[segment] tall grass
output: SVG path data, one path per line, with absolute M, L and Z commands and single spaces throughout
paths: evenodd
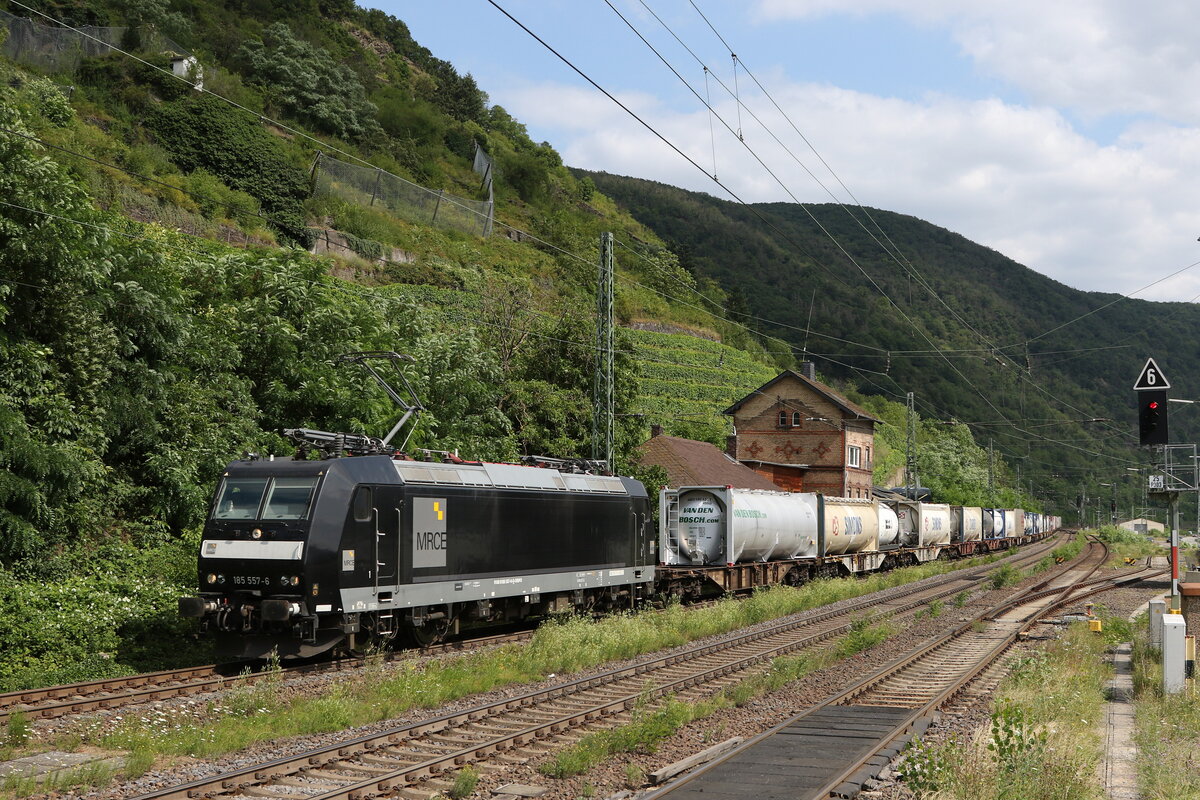
M 1105 700 L 1104 688 L 1111 671 L 1103 656 L 1107 645 L 1128 631 L 1122 620 L 1105 618 L 1105 635 L 1092 634 L 1082 622 L 1071 626 L 1062 638 L 1040 651 L 1012 661 L 1010 673 L 999 689 L 987 733 L 970 742 L 954 738 L 938 744 L 917 742 L 909 751 L 904 773 L 910 788 L 920 797 L 935 797 L 941 800 L 1091 800 L 1102 796 L 1096 770 L 1102 751 L 1099 724 Z
M 1134 640 L 1133 661 L 1136 699 L 1135 720 L 1135 738 L 1138 754 L 1139 787 L 1144 798 L 1151 800 L 1200 797 L 1200 708 L 1194 682 L 1182 693 L 1165 695 L 1162 690 L 1162 668 L 1160 651 L 1148 645 L 1144 622 Z
M 1143 558 L 1167 553 L 1168 549 L 1159 544 L 1146 535 L 1109 525 L 1100 527 L 1095 533 L 1101 540 L 1108 544 L 1110 552 L 1109 565 L 1124 566 L 1124 558 Z

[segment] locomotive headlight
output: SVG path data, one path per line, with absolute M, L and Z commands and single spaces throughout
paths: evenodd
M 211 573 L 206 576 L 207 578 L 207 583 L 212 584 L 216 583 L 218 575 Z
M 299 586 L 300 582 L 299 576 L 292 576 L 291 581 L 291 586 Z
M 222 574 L 218 574 L 216 577 L 217 583 L 222 584 L 225 582 L 225 578 Z
M 251 539 L 258 540 L 262 538 L 263 532 L 261 528 L 256 528 L 251 531 Z

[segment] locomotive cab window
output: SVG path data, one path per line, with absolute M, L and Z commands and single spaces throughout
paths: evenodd
M 356 491 L 353 502 L 353 509 L 354 519 L 359 522 L 365 522 L 370 521 L 372 517 L 373 499 L 373 492 L 371 487 L 367 486 L 360 486 Z
M 255 519 L 268 483 L 267 478 L 225 478 L 222 483 L 217 502 L 212 515 L 214 519 Z
M 272 520 L 293 520 L 304 519 L 307 515 L 313 492 L 317 481 L 317 477 L 295 477 L 291 478 L 276 478 L 272 480 L 270 489 L 261 518 Z

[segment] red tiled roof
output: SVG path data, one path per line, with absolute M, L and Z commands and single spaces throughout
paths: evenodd
M 702 485 L 731 486 L 739 488 L 781 490 L 778 486 L 749 468 L 732 459 L 712 444 L 673 436 L 658 435 L 638 446 L 642 463 L 661 466 L 667 471 L 671 487 Z

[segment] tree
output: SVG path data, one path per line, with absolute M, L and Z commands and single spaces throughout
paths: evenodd
M 347 140 L 371 140 L 381 135 L 382 131 L 376 119 L 377 108 L 367 98 L 365 89 L 356 74 L 347 67 L 336 62 L 329 52 L 298 39 L 286 23 L 276 22 L 264 31 L 262 40 L 253 40 L 245 44 L 238 56 L 245 61 L 250 78 L 267 89 L 272 100 L 288 113 L 311 124 L 319 130 Z

